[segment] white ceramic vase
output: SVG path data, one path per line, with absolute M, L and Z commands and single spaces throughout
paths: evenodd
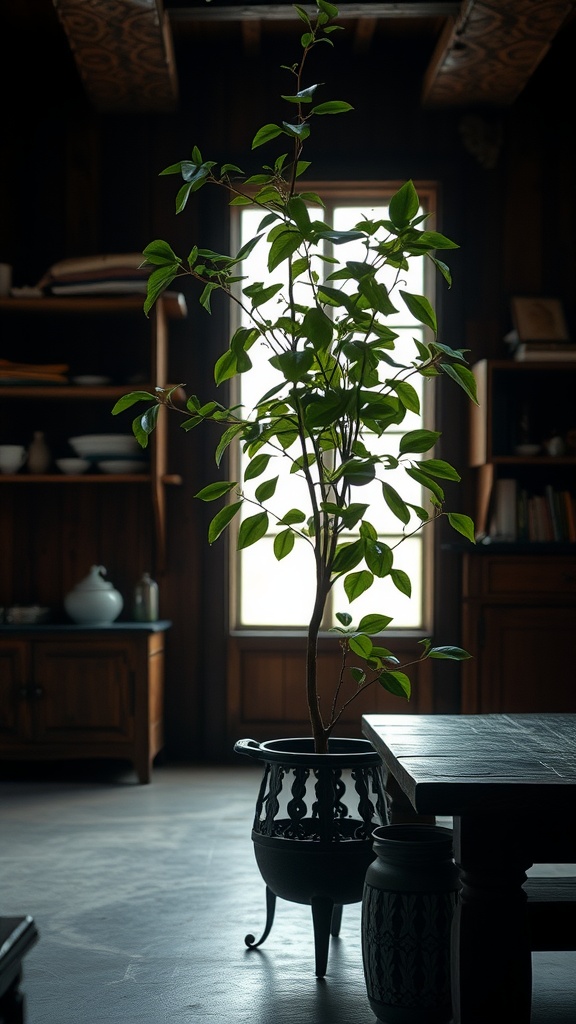
M 87 577 L 77 584 L 66 596 L 64 600 L 64 607 L 71 619 L 77 624 L 96 625 L 104 625 L 112 623 L 122 611 L 123 605 L 123 599 L 120 593 L 113 587 L 111 583 L 102 579 L 107 570 L 102 566 L 93 565 Z

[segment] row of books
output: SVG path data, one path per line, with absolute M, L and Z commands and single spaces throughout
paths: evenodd
M 547 542 L 576 543 L 576 498 L 567 489 L 558 489 L 549 484 L 545 486 L 542 493 L 533 493 L 518 484 L 516 479 L 503 478 L 497 481 L 494 489 L 492 514 L 490 520 L 489 535 L 493 541 L 514 543 L 533 542 Z

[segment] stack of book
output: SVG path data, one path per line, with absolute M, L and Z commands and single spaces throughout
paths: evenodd
M 518 344 L 514 351 L 514 359 L 520 361 L 571 361 L 576 360 L 576 343 L 565 341 L 526 341 Z
M 43 293 L 63 296 L 70 295 L 111 294 L 138 294 L 146 292 L 147 282 L 152 266 L 141 266 L 145 262 L 142 253 L 129 253 L 127 254 L 107 254 L 66 259 L 53 264 L 42 277 L 36 287 Z

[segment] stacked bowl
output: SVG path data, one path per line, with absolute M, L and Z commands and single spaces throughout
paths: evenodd
M 93 434 L 69 438 L 69 443 L 77 456 L 94 464 L 104 473 L 124 474 L 129 473 L 143 473 L 147 471 L 146 462 L 146 457 L 136 439 L 132 434 Z

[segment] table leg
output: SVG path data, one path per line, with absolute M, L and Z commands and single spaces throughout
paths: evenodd
M 421 815 L 417 813 L 406 795 L 393 775 L 388 773 L 385 787 L 389 802 L 389 824 L 415 823 L 430 824 L 435 825 L 436 819 L 434 815 Z
M 522 887 L 532 861 L 528 859 L 527 847 L 523 841 L 525 822 L 514 821 L 513 814 L 454 817 L 454 855 L 459 866 L 462 887 L 453 922 L 451 968 L 454 1024 L 529 1024 L 531 1013 L 531 953 L 526 924 L 526 895 Z

